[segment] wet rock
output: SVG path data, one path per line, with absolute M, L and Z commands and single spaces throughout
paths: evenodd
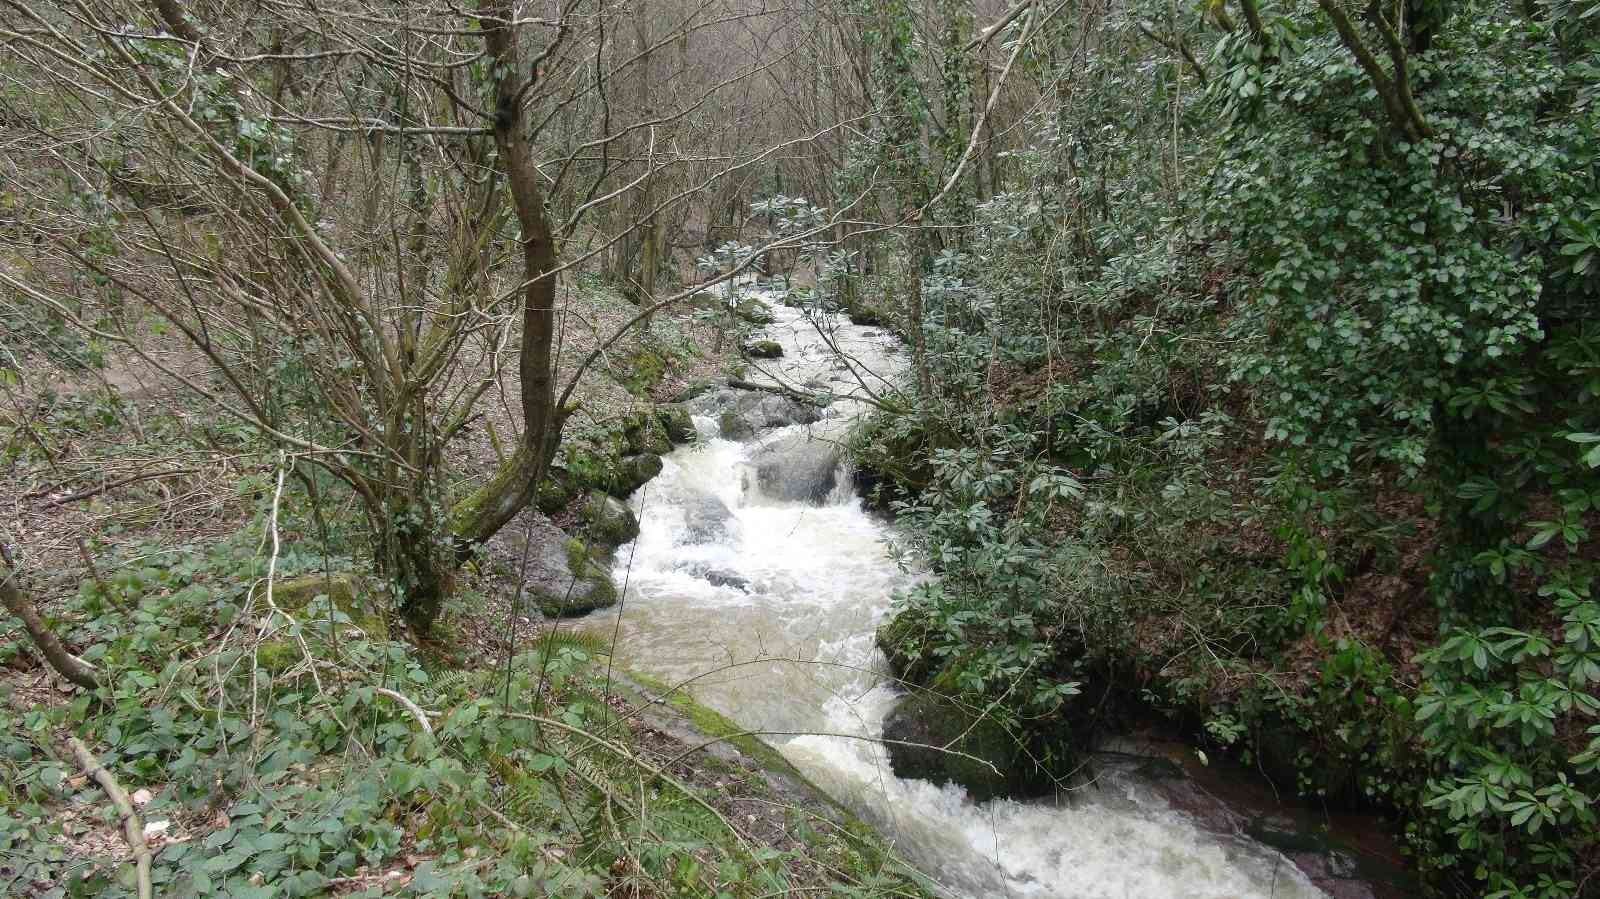
M 750 358 L 763 359 L 771 359 L 783 357 L 783 347 L 775 340 L 765 339 L 748 342 L 743 348 L 744 354 Z
M 926 628 L 922 617 L 908 609 L 897 613 L 881 626 L 875 634 L 875 643 L 884 654 L 894 676 L 906 684 L 925 685 L 934 672 L 934 658 L 925 648 Z
M 527 524 L 533 532 L 531 536 L 525 590 L 527 602 L 547 617 L 577 616 L 614 605 L 617 601 L 617 592 L 604 559 L 581 541 L 570 538 L 546 519 L 537 516 Z
M 689 409 L 682 404 L 660 404 L 655 407 L 655 416 L 672 444 L 682 444 L 692 442 L 696 439 L 696 431 Z
M 626 497 L 660 473 L 663 466 L 661 456 L 650 453 L 622 457 L 618 465 L 615 481 L 610 492 L 613 496 Z
M 782 438 L 758 450 L 753 458 L 757 487 L 763 495 L 781 501 L 823 504 L 838 484 L 838 470 L 841 458 L 840 448 L 836 443 L 815 438 L 804 433 Z
M 976 718 L 962 706 L 930 692 L 903 697 L 885 719 L 883 735 L 893 772 L 899 777 L 926 780 L 936 784 L 954 782 L 965 788 L 973 801 L 1027 794 L 1031 782 L 1022 774 L 1029 766 L 1016 740 L 993 718 Z
M 635 539 L 639 533 L 639 523 L 633 512 L 620 500 L 598 491 L 592 491 L 580 512 L 584 533 L 598 546 L 613 549 Z
M 685 570 L 691 575 L 702 579 L 715 586 L 726 586 L 748 593 L 749 583 L 747 579 L 735 573 L 700 563 L 689 565 Z
M 756 428 L 749 420 L 734 410 L 729 410 L 722 413 L 718 418 L 718 424 L 720 435 L 725 439 L 739 441 L 747 440 L 755 436 Z
M 680 544 L 703 544 L 723 542 L 731 535 L 732 512 L 725 503 L 716 496 L 706 493 L 696 493 L 688 497 L 684 505 L 686 529 Z
M 629 414 L 623 421 L 623 432 L 629 452 L 635 454 L 664 454 L 671 451 L 673 443 L 665 426 L 653 411 L 642 411 Z

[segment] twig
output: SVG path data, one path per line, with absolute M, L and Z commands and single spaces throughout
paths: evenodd
M 47 508 L 55 507 L 89 498 L 119 487 L 142 481 L 195 472 L 194 468 L 187 468 L 140 474 L 105 483 L 45 502 Z
M 100 594 L 109 600 L 110 596 L 105 583 L 82 537 L 78 535 L 75 540 L 80 557 L 91 576 Z
M 389 688 L 375 687 L 374 692 L 389 698 L 393 700 L 404 708 L 418 723 L 424 732 L 430 736 L 434 734 L 433 727 L 427 719 L 427 713 L 411 700 L 402 694 Z
M 99 762 L 82 741 L 75 737 L 69 737 L 68 741 L 84 774 L 95 780 L 105 791 L 119 814 L 125 837 L 133 853 L 137 871 L 137 885 L 139 899 L 152 899 L 153 893 L 151 878 L 151 852 L 143 837 L 143 826 L 126 793 L 111 773 Z

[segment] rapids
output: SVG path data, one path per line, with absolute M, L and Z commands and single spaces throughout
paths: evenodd
M 817 318 L 773 302 L 770 294 L 744 289 L 767 302 L 776 320 L 762 335 L 783 345 L 784 356 L 763 363 L 750 379 L 837 395 L 819 422 L 768 429 L 745 443 L 720 438 L 715 414 L 696 415 L 700 441 L 667 455 L 662 473 L 630 499 L 642 525 L 637 541 L 618 550 L 615 580 L 625 589 L 622 607 L 593 615 L 586 626 L 618 632 L 617 663 L 671 683 L 688 682 L 691 695 L 771 742 L 818 787 L 869 821 L 950 897 L 1308 897 L 1321 895 L 1291 862 L 1265 846 L 1204 831 L 1131 774 L 1115 773 L 1061 801 L 970 801 L 958 786 L 897 779 L 877 738 L 895 697 L 872 639 L 896 592 L 920 573 L 897 562 L 895 525 L 865 511 L 842 465 L 823 502 L 778 500 L 759 467 L 787 457 L 764 447 L 802 445 L 812 460 L 833 458 L 850 422 L 906 366 L 893 336 L 830 316 Z

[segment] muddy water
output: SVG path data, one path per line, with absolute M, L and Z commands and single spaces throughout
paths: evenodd
M 894 593 L 919 575 L 894 561 L 895 528 L 862 508 L 842 467 L 834 467 L 838 440 L 869 398 L 904 367 L 894 339 L 872 329 L 809 318 L 798 310 L 772 305 L 776 321 L 765 333 L 786 351 L 751 378 L 838 394 L 821 421 L 770 428 L 743 442 L 721 438 L 714 404 L 695 420 L 702 439 L 667 456 L 662 474 L 631 498 L 642 525 L 637 542 L 619 549 L 616 580 L 626 586 L 624 606 L 592 617 L 594 629 L 619 627 L 618 662 L 671 683 L 688 682 L 693 696 L 751 730 L 759 730 L 817 785 L 873 823 L 952 897 L 1306 897 L 1323 895 L 1287 857 L 1256 842 L 1209 831 L 1136 772 L 1111 772 L 1067 802 L 970 801 L 958 787 L 897 779 L 876 739 L 895 697 L 872 639 Z

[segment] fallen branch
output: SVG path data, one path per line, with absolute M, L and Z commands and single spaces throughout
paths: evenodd
M 89 691 L 98 685 L 94 666 L 68 651 L 55 634 L 45 624 L 31 600 L 22 594 L 16 583 L 16 567 L 4 546 L 0 544 L 0 558 L 4 564 L 0 566 L 0 605 L 22 622 L 31 639 L 51 666 L 69 681 Z
M 153 895 L 151 876 L 151 854 L 143 836 L 143 826 L 136 813 L 127 794 L 109 771 L 99 762 L 82 741 L 75 737 L 69 737 L 68 741 L 84 774 L 96 781 L 108 795 L 119 814 L 125 837 L 133 853 L 137 872 L 137 886 L 139 899 L 150 899 Z
M 45 503 L 46 508 L 56 507 L 89 498 L 119 487 L 142 481 L 195 472 L 193 468 L 180 469 L 134 475 L 108 482 L 51 500 Z
M 374 687 L 375 693 L 388 697 L 404 708 L 418 723 L 424 732 L 431 736 L 435 733 L 432 726 L 427 719 L 427 713 L 403 694 L 388 688 Z
M 821 408 L 826 407 L 828 403 L 814 395 L 795 390 L 781 385 L 764 384 L 739 378 L 729 378 L 727 382 L 728 386 L 737 389 L 768 392 L 803 403 Z

